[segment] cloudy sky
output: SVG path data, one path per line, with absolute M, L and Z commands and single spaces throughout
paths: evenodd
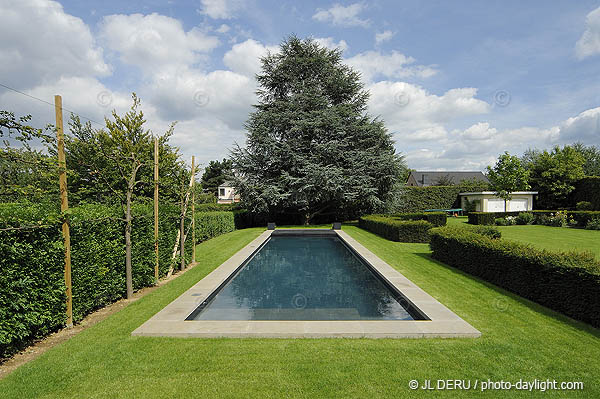
M 301 37 L 313 37 L 325 46 L 342 48 L 345 62 L 361 72 L 365 87 L 370 91 L 369 112 L 383 119 L 411 168 L 421 169 L 482 170 L 505 150 L 517 155 L 529 147 L 544 148 L 577 141 L 600 146 L 600 3 L 596 1 L 504 1 L 500 2 L 462 1 L 390 1 L 338 2 L 255 0 L 88 1 L 0 0 L 0 83 L 52 103 L 54 94 L 62 94 L 64 107 L 99 123 L 113 109 L 122 112 L 129 108 L 131 91 L 138 93 L 151 130 L 162 134 L 172 121 L 178 121 L 173 141 L 187 158 L 196 155 L 202 163 L 225 157 L 234 142 L 244 143 L 243 124 L 256 100 L 254 75 L 260 68 L 259 56 L 276 49 L 281 40 L 293 33 Z M 0 87 L 0 109 L 33 115 L 38 127 L 53 122 L 53 107 Z

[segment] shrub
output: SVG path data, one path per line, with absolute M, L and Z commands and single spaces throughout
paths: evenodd
M 429 238 L 428 231 L 434 226 L 430 222 L 423 220 L 398 220 L 388 217 L 377 215 L 364 216 L 359 218 L 359 227 L 392 241 L 425 243 L 429 242 Z
M 449 209 L 454 207 L 457 203 L 458 195 L 461 191 L 461 186 L 433 186 L 419 187 L 403 186 L 398 192 L 394 207 L 394 212 L 422 212 L 427 209 Z
M 36 228 L 0 231 L 0 313 L 0 358 L 10 355 L 34 340 L 42 337 L 64 326 L 65 320 L 64 251 L 58 210 L 52 205 L 22 204 L 0 204 L 0 228 L 31 226 Z M 124 226 L 121 207 L 90 204 L 83 204 L 70 210 L 73 301 L 73 316 L 76 323 L 89 313 L 125 296 L 125 264 Z M 132 259 L 133 285 L 135 290 L 155 284 L 154 217 L 152 204 L 134 204 L 132 208 L 133 219 L 132 234 Z M 178 265 L 180 258 L 172 259 L 172 252 L 179 227 L 179 205 L 161 204 L 159 210 L 159 275 L 164 276 L 172 265 Z M 199 242 L 236 229 L 234 212 L 198 212 L 196 222 L 196 237 Z M 185 248 L 186 263 L 191 260 L 192 247 L 189 235 Z M 185 224 L 186 232 L 191 219 L 187 218 Z
M 587 176 L 580 180 L 575 184 L 575 189 L 572 194 L 572 203 L 578 203 L 583 201 L 591 203 L 591 210 L 600 211 L 600 176 Z
M 589 230 L 600 230 L 600 218 L 596 218 L 588 221 L 586 226 L 585 228 Z
M 239 206 L 237 203 L 233 204 L 228 204 L 208 203 L 204 203 L 200 204 L 197 204 L 195 207 L 196 212 L 201 212 L 224 211 L 231 211 L 235 210 L 239 208 Z
M 469 212 L 468 217 L 468 223 L 475 225 L 491 225 L 495 224 L 495 219 L 497 218 L 496 213 L 480 212 Z
M 522 212 L 517 216 L 515 221 L 517 225 L 527 225 L 532 224 L 534 220 L 534 216 L 532 213 L 526 212 Z
M 197 204 L 213 203 L 217 203 L 217 198 L 214 194 L 210 193 L 197 193 L 195 196 L 195 200 Z
M 580 211 L 589 211 L 593 210 L 593 206 L 591 202 L 587 201 L 581 201 L 576 204 L 576 209 Z
M 234 212 L 196 212 L 196 219 L 195 223 L 196 229 L 196 239 L 198 243 L 206 240 L 235 230 Z
M 420 213 L 399 213 L 388 215 L 394 219 L 403 220 L 425 220 L 438 227 L 441 226 L 445 226 L 447 221 L 447 217 L 445 212 L 424 212 Z
M 509 226 L 515 224 L 514 221 L 514 219 L 508 219 L 511 217 L 507 217 L 505 218 L 496 218 L 495 221 L 495 225 L 500 226 Z
M 591 253 L 553 253 L 516 242 L 501 240 L 494 240 L 479 234 L 455 228 L 442 227 L 432 229 L 430 233 L 431 239 L 430 243 L 433 258 L 497 285 L 542 305 L 563 313 L 570 317 L 586 322 L 596 327 L 600 327 L 600 303 L 597 299 L 600 294 L 600 264 Z

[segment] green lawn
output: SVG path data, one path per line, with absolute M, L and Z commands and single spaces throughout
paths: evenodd
M 502 237 L 511 240 L 527 243 L 542 248 L 553 251 L 588 251 L 594 253 L 597 258 L 600 258 L 600 231 L 571 228 L 566 227 L 562 228 L 536 225 L 516 225 L 514 226 L 497 226 L 502 233 Z M 467 217 L 459 217 L 457 218 L 448 218 L 448 224 L 453 225 L 461 225 L 467 222 Z
M 430 259 L 428 245 L 397 243 L 385 240 L 354 226 L 346 226 L 346 231 L 410 279 L 481 331 L 483 336 L 477 339 L 193 339 L 130 337 L 132 331 L 234 253 L 260 234 L 261 228 L 236 231 L 202 243 L 197 249 L 198 266 L 107 319 L 18 369 L 0 382 L 0 396 L 16 398 L 93 397 L 127 398 L 198 397 L 264 398 L 301 397 L 348 397 L 395 398 L 482 395 L 477 391 L 422 392 L 409 390 L 409 380 L 462 379 L 504 381 L 551 379 L 559 381 L 584 381 L 585 389 L 578 392 L 533 392 L 535 396 L 600 397 L 600 331 L 571 320 Z M 486 396 L 506 397 L 505 391 L 488 391 Z M 533 393 L 513 391 L 510 396 L 530 397 Z

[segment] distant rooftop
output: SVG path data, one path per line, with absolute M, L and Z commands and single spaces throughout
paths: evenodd
M 412 171 L 407 180 L 406 184 L 410 186 L 428 186 L 439 185 L 440 182 L 447 182 L 456 185 L 465 180 L 475 180 L 488 183 L 489 181 L 486 176 L 480 171 Z

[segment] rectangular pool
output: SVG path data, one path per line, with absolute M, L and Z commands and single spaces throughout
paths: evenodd
M 384 279 L 363 259 L 343 242 L 334 231 L 294 231 L 276 230 L 267 241 L 189 315 L 185 320 L 386 320 L 429 320 L 426 316 Z

